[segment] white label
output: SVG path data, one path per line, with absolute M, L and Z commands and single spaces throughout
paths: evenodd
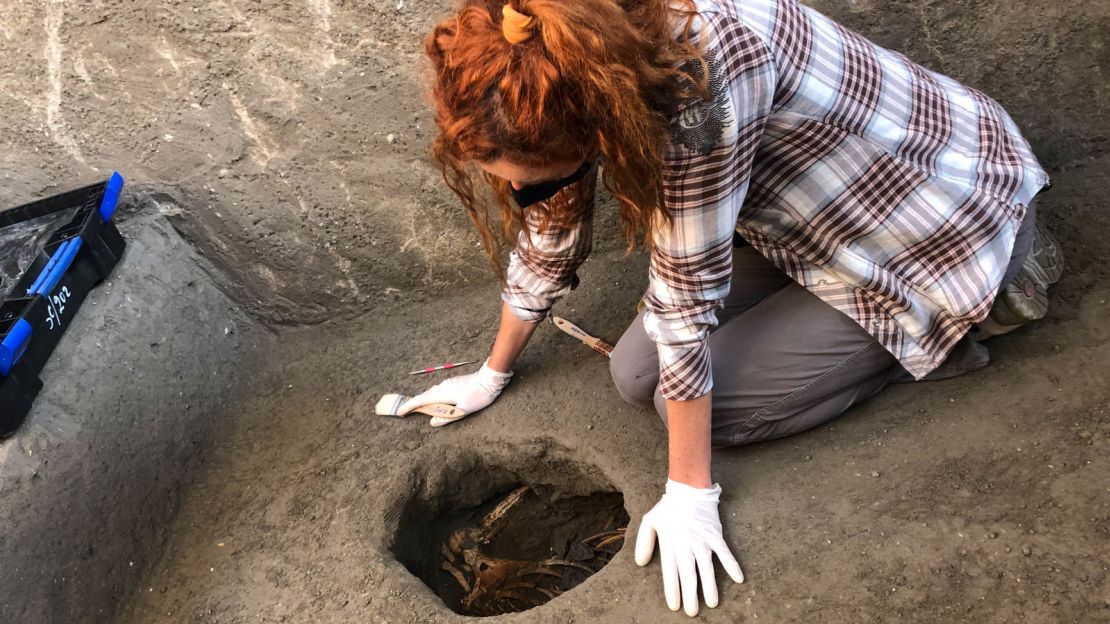
M 62 316 L 65 310 L 66 304 L 70 296 L 67 286 L 63 286 L 57 294 L 48 297 L 48 312 L 47 321 L 49 330 L 53 330 L 62 326 Z

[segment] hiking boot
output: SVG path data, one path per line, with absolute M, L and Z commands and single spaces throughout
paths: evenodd
M 972 333 L 977 340 L 1007 333 L 1029 322 L 1041 319 L 1046 315 L 1048 307 L 1047 288 L 1058 281 L 1063 271 L 1063 256 L 1058 244 L 1045 228 L 1038 223 L 1035 227 L 1033 246 L 1021 269 L 1012 281 L 1000 291 L 986 319 L 978 324 L 978 331 Z

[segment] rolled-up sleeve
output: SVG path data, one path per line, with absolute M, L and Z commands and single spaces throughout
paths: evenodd
M 654 229 L 644 325 L 647 334 L 657 344 L 660 366 L 660 393 L 665 399 L 690 400 L 710 392 L 713 384 L 708 336 L 717 323 L 716 313 L 730 288 L 733 235 L 747 191 L 753 162 L 773 100 L 776 79 L 773 57 L 764 42 L 732 16 L 708 15 L 710 40 L 707 53 L 709 96 L 680 106 L 672 122 L 672 139 L 664 165 L 665 202 L 673 218 L 669 223 L 659 218 Z
M 527 210 L 524 227 L 519 234 L 515 248 L 511 253 L 502 297 L 516 317 L 527 322 L 540 322 L 546 317 L 553 304 L 577 284 L 577 271 L 592 250 L 592 222 L 596 184 L 596 165 L 580 180 L 562 189 L 552 197 Z M 542 215 L 553 208 L 552 202 L 561 202 L 558 212 L 567 218 L 543 223 Z

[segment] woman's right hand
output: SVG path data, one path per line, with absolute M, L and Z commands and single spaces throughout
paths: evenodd
M 453 405 L 463 412 L 463 416 L 454 418 L 434 417 L 430 424 L 434 426 L 442 426 L 478 411 L 490 405 L 501 393 L 513 375 L 512 371 L 503 373 L 490 368 L 488 359 L 477 372 L 448 379 L 434 386 L 423 393 L 408 400 L 400 407 L 400 413 L 405 414 L 419 407 L 432 404 L 444 404 Z

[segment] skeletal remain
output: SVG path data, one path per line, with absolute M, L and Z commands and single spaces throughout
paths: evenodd
M 533 489 L 525 485 L 513 490 L 481 519 L 476 526 L 460 528 L 452 532 L 440 547 L 444 560 L 440 568 L 451 575 L 465 593 L 461 604 L 470 614 L 491 615 L 532 608 L 560 595 L 565 588 L 559 586 L 571 569 L 589 575 L 601 568 L 615 552 L 604 549 L 624 540 L 625 531 L 623 527 L 602 532 L 578 541 L 594 555 L 581 562 L 571 561 L 557 555 L 540 561 L 527 561 L 489 556 L 481 548 L 488 545 L 504 530 L 514 511 Z M 616 524 L 615 518 L 609 525 Z
M 597 543 L 594 547 L 598 551 L 610 544 L 616 544 L 617 542 L 624 543 L 624 528 L 617 533 L 610 535 L 600 542 Z
M 441 568 L 451 574 L 464 590 L 469 593 L 471 590 L 470 585 L 463 574 L 449 562 L 445 561 L 441 566 Z
M 602 550 L 607 546 L 619 542 L 623 542 L 625 535 L 625 528 L 621 528 L 605 532 L 588 537 L 581 541 L 588 545 L 593 541 L 597 539 L 597 543 L 592 547 L 596 550 Z
M 593 535 L 582 540 L 586 545 L 595 540 L 601 540 L 603 541 L 608 538 L 614 536 L 624 536 L 625 528 L 618 528 L 618 529 L 607 531 Z
M 481 524 L 482 535 L 481 539 L 482 543 L 489 543 L 504 527 L 507 514 L 522 501 L 524 497 L 532 489 L 527 486 L 522 486 L 517 488 L 485 516 Z

